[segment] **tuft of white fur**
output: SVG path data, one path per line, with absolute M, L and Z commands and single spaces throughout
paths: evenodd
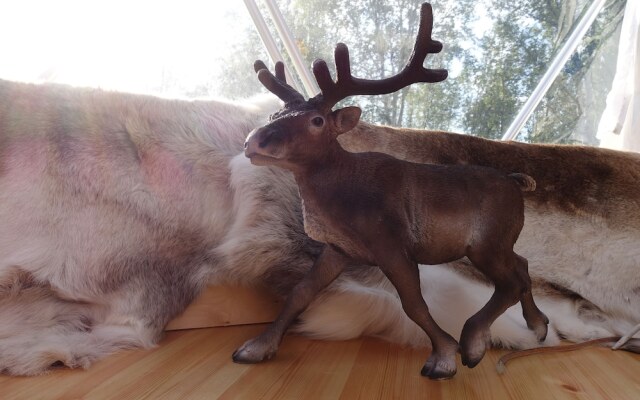
M 105 312 L 98 307 L 84 303 L 61 300 L 46 287 L 30 287 L 8 296 L 3 296 L 0 302 L 0 372 L 12 375 L 38 375 L 60 362 L 69 367 L 88 368 L 93 362 L 119 350 L 129 348 L 150 348 L 154 343 L 144 339 L 146 335 L 134 326 L 96 323 Z
M 212 273 L 211 277 L 218 282 L 229 282 L 244 284 L 254 284 L 256 277 L 267 273 L 269 269 L 287 259 L 289 254 L 299 250 L 283 244 L 290 242 L 290 235 L 304 235 L 303 228 L 299 225 L 300 206 L 298 191 L 291 173 L 283 169 L 266 167 L 256 168 L 242 153 L 231 159 L 228 166 L 230 171 L 229 184 L 233 194 L 232 209 L 233 221 L 221 243 L 214 250 L 223 260 Z M 280 229 L 281 224 L 289 225 L 289 229 Z

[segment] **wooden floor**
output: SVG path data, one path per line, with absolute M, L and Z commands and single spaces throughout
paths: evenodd
M 459 365 L 458 373 L 452 380 L 435 382 L 420 376 L 419 371 L 428 354 L 426 350 L 408 349 L 374 339 L 363 339 L 340 342 L 316 341 L 297 336 L 286 337 L 276 359 L 260 365 L 239 365 L 231 362 L 230 355 L 236 347 L 265 328 L 263 324 L 242 326 L 170 331 L 158 349 L 146 351 L 136 350 L 122 352 L 96 364 L 88 371 L 60 369 L 45 376 L 28 378 L 0 377 L 0 400 L 89 399 L 394 399 L 589 399 L 640 400 L 640 356 L 596 347 L 580 350 L 576 352 L 548 354 L 513 360 L 503 375 L 497 375 L 495 362 L 506 351 L 491 351 L 475 369 L 468 369 Z

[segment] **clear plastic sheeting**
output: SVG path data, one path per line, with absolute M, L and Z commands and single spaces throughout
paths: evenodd
M 640 1 L 628 1 L 621 30 L 616 73 L 611 90 L 607 97 L 607 105 L 599 124 L 598 133 L 601 147 L 640 152 Z
M 595 0 L 587 11 L 585 15 L 580 21 L 566 43 L 560 49 L 547 70 L 534 90 L 503 136 L 502 140 L 511 140 L 515 138 L 549 89 L 555 79 L 559 74 L 571 55 L 573 54 L 589 28 L 590 28 L 604 4 L 606 0 Z

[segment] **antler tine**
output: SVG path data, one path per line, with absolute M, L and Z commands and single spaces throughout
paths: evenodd
M 427 69 L 422 66 L 428 53 L 437 53 L 442 50 L 442 43 L 431 38 L 433 19 L 432 9 L 430 3 L 423 3 L 421 8 L 420 23 L 418 34 L 414 48 L 408 62 L 401 72 L 391 77 L 379 80 L 371 80 L 358 78 L 351 76 L 348 47 L 340 42 L 335 49 L 335 61 L 337 73 L 337 81 L 333 82 L 326 63 L 322 60 L 316 60 L 313 65 L 313 71 L 322 93 L 317 98 L 323 107 L 330 108 L 342 99 L 354 95 L 371 95 L 391 93 L 417 82 L 434 83 L 446 79 L 448 72 L 443 69 Z
M 324 60 L 315 60 L 312 69 L 317 82 L 321 90 L 321 94 L 322 104 L 326 107 L 330 108 L 341 100 L 352 95 L 354 79 L 351 74 L 348 47 L 342 43 L 338 43 L 334 52 L 334 58 L 336 66 L 337 77 L 336 82 L 333 81 L 327 65 Z
M 297 91 L 292 87 L 286 83 L 286 79 L 284 69 L 284 64 L 278 60 L 275 65 L 275 75 L 269 71 L 264 62 L 260 60 L 256 60 L 254 64 L 254 69 L 257 73 L 258 78 L 263 85 L 271 92 L 285 102 L 285 105 L 296 102 L 305 101 L 304 96 Z
M 254 70 L 256 73 L 263 69 L 269 70 L 265 63 L 261 60 L 256 60 L 254 63 Z
M 323 97 L 327 95 L 332 89 L 335 85 L 330 73 L 327 65 L 325 61 L 320 59 L 316 59 L 313 63 L 312 70 L 322 94 Z
M 433 54 L 438 53 L 442 50 L 443 46 L 441 42 L 432 39 L 431 35 L 433 26 L 433 14 L 431 6 L 429 3 L 423 3 L 421 8 L 420 21 L 416 42 L 414 46 L 413 52 L 407 65 L 412 65 L 415 59 L 420 61 L 418 63 L 421 67 L 428 54 Z M 433 70 L 423 69 L 426 71 L 444 71 L 442 70 Z M 434 82 L 446 79 L 446 75 L 441 79 Z M 437 72 L 436 74 L 439 79 L 441 76 L 437 74 L 442 72 Z
M 285 83 L 286 83 L 285 67 L 283 62 L 276 62 L 275 67 L 275 75 L 277 79 Z

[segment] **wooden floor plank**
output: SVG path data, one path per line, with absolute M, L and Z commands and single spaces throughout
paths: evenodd
M 495 363 L 505 350 L 491 350 L 476 368 L 468 369 L 459 364 L 458 374 L 452 380 L 435 382 L 420 376 L 420 370 L 430 352 L 425 349 L 411 349 L 370 338 L 339 342 L 316 341 L 297 336 L 286 337 L 276 358 L 260 365 L 240 365 L 232 363 L 230 357 L 234 349 L 263 330 L 265 325 L 248 325 L 168 332 L 158 349 L 124 351 L 97 363 L 89 370 L 58 370 L 44 376 L 25 378 L 0 376 L 0 400 L 101 399 L 346 399 L 492 399 L 583 399 L 640 400 L 640 356 L 624 352 L 595 347 L 568 353 L 547 354 L 512 360 L 502 376 L 496 372 Z

